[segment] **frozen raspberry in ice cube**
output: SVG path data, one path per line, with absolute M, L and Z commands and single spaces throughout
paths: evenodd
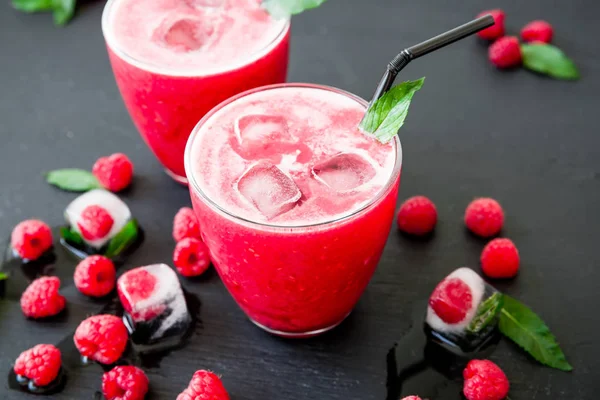
M 255 164 L 246 171 L 238 180 L 237 185 L 239 192 L 245 199 L 256 207 L 263 215 L 269 219 L 284 213 L 292 209 L 301 197 L 301 193 L 294 181 L 276 166 L 270 163 L 262 161 Z
M 120 300 L 126 312 L 124 321 L 133 337 L 137 333 L 138 338 L 143 330 L 144 341 L 151 342 L 169 335 L 174 332 L 179 333 L 186 330 L 191 320 L 189 315 L 185 298 L 176 273 L 167 264 L 154 264 L 133 269 L 122 275 L 117 282 L 117 288 Z
M 72 230 L 80 234 L 85 242 L 90 246 L 96 249 L 100 249 L 111 239 L 122 230 L 125 225 L 131 218 L 131 213 L 127 205 L 116 195 L 108 191 L 101 189 L 96 189 L 87 192 L 79 196 L 69 204 L 65 210 L 65 218 Z M 106 213 L 113 222 L 109 229 L 105 229 L 107 224 L 105 220 L 98 229 L 94 229 L 94 235 L 89 235 L 85 228 L 89 225 L 89 217 L 90 206 L 93 210 L 98 207 L 102 208 L 102 214 Z M 106 214 L 102 219 L 107 219 Z M 98 215 L 94 214 L 94 218 Z M 84 227 L 83 232 L 81 227 Z
M 312 171 L 315 178 L 337 192 L 345 192 L 353 190 L 367 183 L 376 176 L 376 171 L 372 164 L 360 155 L 353 153 L 340 153 L 325 161 L 319 163 L 314 166 Z

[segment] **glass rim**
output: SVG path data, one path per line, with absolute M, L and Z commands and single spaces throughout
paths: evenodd
M 302 228 L 316 227 L 345 221 L 369 209 L 375 204 L 388 192 L 399 176 L 402 164 L 402 148 L 398 135 L 394 135 L 394 148 L 396 155 L 394 166 L 386 182 L 371 200 L 362 205 L 358 208 L 335 218 L 308 224 L 296 224 L 292 225 L 274 224 L 242 217 L 220 205 L 212 199 L 200 188 L 191 166 L 192 148 L 200 130 L 214 114 L 230 104 L 240 99 L 252 94 L 265 91 L 284 88 L 307 88 L 323 90 L 343 95 L 357 102 L 366 108 L 368 107 L 368 102 L 362 98 L 347 91 L 326 85 L 305 83 L 279 83 L 251 89 L 231 97 L 216 106 L 203 116 L 193 129 L 187 141 L 184 156 L 184 163 L 188 184 L 201 199 L 211 207 L 235 220 L 257 226 L 280 230 L 286 230 Z
M 107 45 L 111 51 L 130 64 L 144 70 L 163 75 L 172 76 L 197 76 L 201 77 L 217 75 L 237 70 L 258 60 L 266 55 L 282 41 L 289 31 L 291 23 L 290 17 L 275 21 L 279 24 L 283 22 L 281 29 L 277 33 L 272 40 L 256 51 L 243 58 L 219 67 L 206 68 L 202 69 L 198 68 L 191 68 L 181 69 L 165 67 L 146 61 L 141 60 L 131 55 L 118 45 L 113 34 L 108 28 L 112 9 L 116 3 L 124 0 L 108 0 L 105 5 L 102 14 L 101 25 L 103 36 Z

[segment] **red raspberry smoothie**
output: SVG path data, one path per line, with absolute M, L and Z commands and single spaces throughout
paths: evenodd
M 186 150 L 186 167 L 194 209 L 199 219 L 201 234 L 210 251 L 211 257 L 227 289 L 253 322 L 270 332 L 284 336 L 304 337 L 321 333 L 339 324 L 351 311 L 366 287 L 379 261 L 393 220 L 401 166 L 401 151 L 398 139 L 384 145 L 356 129 L 366 109 L 366 101 L 340 90 L 318 85 L 288 84 L 255 89 L 222 103 L 203 118 L 193 131 Z
M 256 87 L 285 81 L 287 69 L 289 37 L 289 20 L 274 20 L 260 5 L 261 0 L 109 0 L 104 11 L 102 25 L 110 60 L 121 95 L 137 129 L 169 174 L 179 182 L 186 183 L 183 158 L 187 138 L 198 120 L 215 105 L 237 93 Z

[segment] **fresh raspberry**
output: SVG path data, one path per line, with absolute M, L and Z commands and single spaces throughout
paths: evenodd
M 511 240 L 504 238 L 498 238 L 489 242 L 484 248 L 481 254 L 480 260 L 484 274 L 491 278 L 511 278 L 517 275 L 520 262 L 519 253 L 515 245 Z
M 443 321 L 448 324 L 453 324 L 461 322 L 466 316 L 472 305 L 473 296 L 470 287 L 460 279 L 456 278 L 451 278 L 444 280 L 437 285 L 429 299 L 429 304 L 437 316 Z
M 422 399 L 418 396 L 416 396 L 412 395 L 414 396 L 410 396 L 400 399 L 403 400 L 420 400 Z
M 20 300 L 21 308 L 24 314 L 28 317 L 37 319 L 56 315 L 64 309 L 66 302 L 65 298 L 59 294 L 60 280 L 58 277 L 42 277 L 33 281 L 26 289 L 23 293 Z
M 37 386 L 46 386 L 56 379 L 59 373 L 61 366 L 61 354 L 59 349 L 50 344 L 39 344 L 21 353 L 17 359 L 14 366 L 14 372 L 18 375 L 25 377 L 33 382 Z
M 188 387 L 183 392 L 179 394 L 176 400 L 229 400 L 229 396 L 224 387 L 219 377 L 214 373 L 204 370 L 199 370 L 194 373 Z
M 185 238 L 191 237 L 194 238 L 200 238 L 200 232 L 199 227 L 198 220 L 192 208 L 186 207 L 182 207 L 176 214 L 173 221 L 173 230 L 172 234 L 175 241 L 178 242 Z
M 98 205 L 90 205 L 83 210 L 77 223 L 79 229 L 84 239 L 89 240 L 94 240 L 104 238 L 110 231 L 114 223 L 113 219 L 109 212 L 104 208 Z
M 32 219 L 20 222 L 13 230 L 11 236 L 11 246 L 22 259 L 29 260 L 34 260 L 38 258 L 51 248 L 53 243 L 52 232 L 48 225 L 39 220 Z
M 401 205 L 397 218 L 398 227 L 402 231 L 414 235 L 424 235 L 430 233 L 434 228 L 437 221 L 437 211 L 433 202 L 424 196 L 416 196 L 408 199 Z
M 101 297 L 110 293 L 113 289 L 115 285 L 116 273 L 115 267 L 112 261 L 106 257 L 98 255 L 94 255 L 86 258 L 79 263 L 75 269 L 74 278 L 75 285 L 80 292 L 85 295 L 95 297 Z
M 103 364 L 112 364 L 120 358 L 126 347 L 128 338 L 128 332 L 122 320 L 116 316 L 104 314 L 90 317 L 81 322 L 75 332 L 74 337 L 74 342 L 76 347 L 82 356 L 89 358 Z
M 521 48 L 518 39 L 513 36 L 505 36 L 495 41 L 488 49 L 488 56 L 490 61 L 498 68 L 502 69 L 514 67 L 521 64 L 522 58 Z
M 133 165 L 129 158 L 124 154 L 118 152 L 107 157 L 102 157 L 97 160 L 93 166 L 92 171 L 102 186 L 113 192 L 117 192 L 122 190 L 129 186 L 132 180 L 133 174 Z
M 477 235 L 483 237 L 490 237 L 499 233 L 502 228 L 504 221 L 504 213 L 502 208 L 496 200 L 489 198 L 479 198 L 472 201 L 466 208 L 464 219 L 467 228 Z
M 187 277 L 192 277 L 200 275 L 208 269 L 210 265 L 210 256 L 206 244 L 200 240 L 193 238 L 185 238 L 177 243 L 173 255 L 173 261 L 180 274 Z
M 143 400 L 148 390 L 149 381 L 145 373 L 140 369 L 134 366 L 117 366 L 102 375 L 102 392 L 106 400 Z
M 529 23 L 524 26 L 521 31 L 521 36 L 524 42 L 537 42 L 550 43 L 552 39 L 553 35 L 553 28 L 548 22 L 541 20 L 537 20 Z
M 488 360 L 471 360 L 463 372 L 464 382 L 463 392 L 467 400 L 500 400 L 505 399 L 509 391 L 509 382 L 504 372 L 494 363 Z
M 488 40 L 494 40 L 503 36 L 505 31 L 504 20 L 505 22 L 505 14 L 503 10 L 497 9 L 492 10 L 484 11 L 477 15 L 478 18 L 483 16 L 489 14 L 493 17 L 495 24 L 485 29 L 478 32 L 477 34 L 480 38 Z
M 161 314 L 165 310 L 166 306 L 146 307 L 140 311 L 134 311 L 134 304 L 146 299 L 152 295 L 157 284 L 157 278 L 146 270 L 140 267 L 131 270 L 122 275 L 119 279 L 117 285 L 117 289 L 120 300 L 125 311 L 129 313 L 135 321 L 148 321 Z

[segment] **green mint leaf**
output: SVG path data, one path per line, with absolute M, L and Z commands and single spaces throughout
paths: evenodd
M 507 295 L 504 295 L 504 305 L 500 315 L 499 324 L 500 331 L 530 354 L 534 358 L 541 363 L 550 367 L 565 371 L 571 371 L 573 368 L 567 361 L 565 356 L 546 324 L 529 308 L 515 299 Z
M 101 188 L 101 186 L 97 179 L 91 172 L 80 169 L 60 169 L 51 171 L 46 174 L 46 179 L 49 184 L 56 186 L 64 190 L 76 192 L 83 192 L 97 188 Z
M 53 13 L 54 23 L 57 25 L 65 25 L 73 17 L 75 10 L 76 0 L 52 0 L 53 4 Z
M 0 281 L 8 279 L 8 275 L 6 273 L 2 272 L 0 272 Z
M 114 257 L 118 255 L 136 241 L 138 237 L 138 225 L 136 219 L 131 219 L 122 229 L 118 234 L 109 241 L 108 247 L 103 256 L 110 258 Z
M 573 61 L 566 56 L 560 49 L 551 44 L 522 44 L 521 47 L 523 58 L 523 65 L 528 69 L 538 73 L 544 74 L 557 79 L 570 80 L 574 80 L 580 77 L 578 70 Z
M 466 327 L 467 332 L 475 334 L 480 332 L 494 322 L 496 319 L 503 306 L 504 301 L 503 296 L 500 292 L 496 292 L 479 305 L 475 316 L 467 328 Z
M 414 81 L 406 81 L 392 88 L 370 106 L 359 126 L 363 131 L 374 135 L 376 139 L 383 143 L 389 142 L 404 124 L 412 98 L 415 92 L 419 90 L 423 85 L 425 77 Z
M 55 0 L 12 0 L 12 6 L 16 9 L 23 12 L 30 13 L 42 11 L 48 11 L 53 9 L 53 4 Z
M 263 0 L 262 5 L 274 18 L 286 18 L 300 13 L 306 10 L 316 8 L 322 4 L 327 0 Z
M 72 230 L 68 227 L 64 226 L 60 228 L 60 234 L 61 238 L 65 240 L 67 242 L 73 245 L 80 246 L 84 244 L 84 241 L 80 234 Z

